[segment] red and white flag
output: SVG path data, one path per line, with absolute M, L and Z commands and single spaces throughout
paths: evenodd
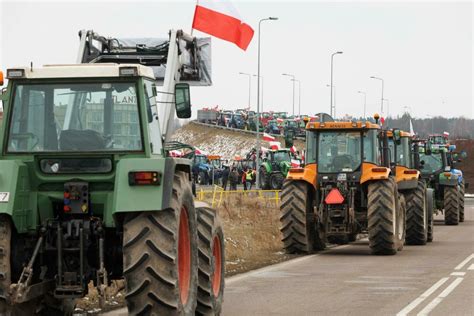
M 295 159 L 291 159 L 291 167 L 294 168 L 299 168 L 301 164 L 301 162 L 300 161 Z
M 244 22 L 239 13 L 231 2 L 227 0 L 198 0 L 195 11 L 192 28 L 216 37 L 233 43 L 243 50 L 246 50 L 252 39 L 254 34 L 254 30 L 249 25 Z
M 266 133 L 264 133 L 263 136 L 263 140 L 266 141 L 270 142 L 275 140 L 275 137 L 272 136 Z
M 276 141 L 270 141 L 269 143 L 271 151 L 272 150 L 280 150 L 281 148 L 281 143 Z
M 295 146 L 293 146 L 290 148 L 290 152 L 295 153 L 296 153 L 297 150 Z

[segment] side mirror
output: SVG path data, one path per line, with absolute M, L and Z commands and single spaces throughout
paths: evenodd
M 393 137 L 394 141 L 396 144 L 400 144 L 401 140 L 401 134 L 399 129 L 393 129 Z
M 178 83 L 176 84 L 175 85 L 175 103 L 176 113 L 178 118 L 190 118 L 191 116 L 191 108 L 190 95 L 189 84 L 185 83 Z

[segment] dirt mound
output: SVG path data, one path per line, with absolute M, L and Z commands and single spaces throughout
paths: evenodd
M 255 134 L 237 130 L 228 130 L 215 127 L 202 125 L 191 122 L 176 131 L 173 136 L 173 140 L 192 145 L 210 154 L 217 154 L 222 156 L 226 159 L 231 159 L 236 155 L 245 156 L 250 150 L 256 146 L 256 138 Z M 303 150 L 304 142 L 296 139 L 295 144 L 298 150 Z M 283 137 L 278 137 L 276 140 L 280 142 L 284 147 L 284 141 Z M 262 141 L 261 146 L 269 148 L 268 142 Z

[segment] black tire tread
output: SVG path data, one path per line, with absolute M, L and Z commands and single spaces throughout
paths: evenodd
M 427 214 L 428 216 L 426 194 L 426 183 L 420 179 L 416 188 L 404 194 L 407 208 L 406 211 L 406 243 L 409 245 L 423 245 L 427 244 L 428 222 Z
M 459 191 L 457 186 L 450 186 L 444 188 L 444 207 L 445 225 L 458 225 L 459 221 L 459 208 L 460 210 L 459 204 L 460 200 L 459 195 Z

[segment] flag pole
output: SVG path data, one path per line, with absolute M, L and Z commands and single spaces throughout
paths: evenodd
M 191 28 L 191 33 L 190 31 L 191 38 L 193 35 L 193 29 L 194 31 L 193 27 L 196 10 L 197 5 L 198 7 L 199 1 L 200 0 L 196 0 L 196 4 L 195 8 L 194 12 L 195 11 L 193 16 L 193 20 Z

